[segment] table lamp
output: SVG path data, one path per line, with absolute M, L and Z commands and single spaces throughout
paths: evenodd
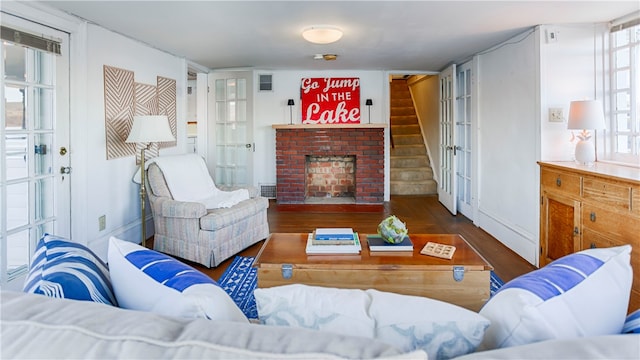
M 576 136 L 581 140 L 576 144 L 575 155 L 575 161 L 581 165 L 592 166 L 596 160 L 595 146 L 591 140 L 592 135 L 589 132 L 589 130 L 595 130 L 606 129 L 602 105 L 599 101 L 593 100 L 585 100 L 583 101 L 571 101 L 568 122 L 568 129 L 581 130 L 583 131 Z
M 142 238 L 141 245 L 146 248 L 146 232 L 145 209 L 145 198 L 146 194 L 145 175 L 145 151 L 152 142 L 169 141 L 175 140 L 170 128 L 169 122 L 167 117 L 163 115 L 144 115 L 142 116 L 134 116 L 133 123 L 129 134 L 125 142 L 130 143 L 139 143 L 143 145 L 141 149 L 140 166 L 141 181 L 140 190 L 141 215 L 142 227 Z

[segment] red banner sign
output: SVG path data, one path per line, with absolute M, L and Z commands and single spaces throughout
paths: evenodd
M 301 82 L 301 94 L 302 124 L 308 124 L 360 123 L 360 89 L 359 78 L 303 78 Z

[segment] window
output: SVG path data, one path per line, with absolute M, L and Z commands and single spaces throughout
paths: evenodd
M 610 32 L 611 78 L 611 99 L 610 130 L 609 159 L 631 164 L 640 165 L 640 42 L 640 25 L 627 26 L 623 25 L 615 28 Z

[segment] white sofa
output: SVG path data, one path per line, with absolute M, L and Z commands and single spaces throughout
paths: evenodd
M 466 356 L 471 359 L 498 358 L 539 359 L 640 359 L 640 310 L 626 317 L 632 278 L 629 246 L 587 250 L 568 256 L 513 280 L 501 287 L 477 313 L 454 305 L 424 297 L 402 295 L 374 290 L 342 289 L 295 284 L 269 288 L 258 288 L 253 291 L 260 324 L 252 323 L 226 292 L 208 276 L 164 254 L 112 237 L 109 244 L 108 267 L 92 252 L 81 244 L 46 233 L 36 247 L 23 293 L 1 292 L 1 358 L 354 358 L 386 358 L 447 359 Z
M 92 302 L 49 298 L 44 296 L 2 290 L 0 300 L 1 308 L 0 359 L 116 359 L 302 359 L 334 359 L 341 358 L 364 359 L 382 358 L 387 359 L 427 359 L 426 354 L 421 350 L 405 353 L 379 341 L 365 338 L 297 328 L 197 319 L 182 319 L 146 312 L 127 310 Z M 460 357 L 462 359 L 640 359 L 640 334 L 628 335 L 603 336 L 566 340 L 555 340 L 485 352 L 480 352 Z

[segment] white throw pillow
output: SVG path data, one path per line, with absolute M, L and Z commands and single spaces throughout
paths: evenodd
M 474 352 L 481 342 L 490 321 L 477 313 L 455 305 L 425 297 L 411 296 L 379 291 L 370 289 L 366 291 L 371 297 L 372 301 L 370 315 L 376 320 L 375 333 L 375 338 L 406 351 L 421 349 L 428 353 L 429 359 L 448 359 Z
M 113 288 L 120 307 L 130 309 L 153 312 L 164 315 L 188 318 L 205 318 L 217 320 L 248 322 L 247 318 L 229 296 L 216 282 L 206 275 L 183 263 L 168 256 L 130 242 L 111 237 L 108 252 L 108 261 Z
M 374 320 L 369 316 L 368 311 L 370 304 L 370 297 L 363 290 L 341 289 L 293 284 L 267 288 L 256 288 L 254 292 L 259 320 L 262 324 L 271 325 L 300 327 L 332 332 L 347 335 L 353 335 L 374 338 Z
M 403 295 L 373 290 L 341 289 L 294 284 L 262 289 L 258 288 L 254 292 L 260 322 L 267 325 L 293 326 L 333 332 L 342 334 L 363 336 L 382 341 L 406 352 L 417 350 L 423 350 L 428 353 L 429 359 L 445 359 L 473 352 L 481 341 L 490 321 L 476 313 L 455 305 L 423 297 Z
M 632 280 L 632 270 L 630 264 L 630 245 L 610 248 L 589 249 L 563 257 L 538 270 L 523 275 L 507 283 L 485 304 L 479 313 L 491 321 L 491 324 L 479 349 L 492 349 L 526 344 L 551 339 L 564 339 L 620 333 L 624 324 L 629 300 Z

